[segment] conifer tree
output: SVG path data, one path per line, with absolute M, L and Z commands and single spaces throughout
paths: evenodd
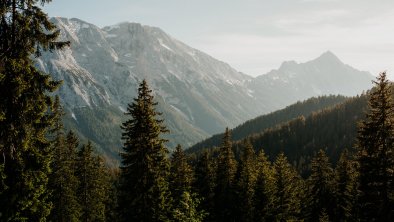
M 75 175 L 76 155 L 78 144 L 78 140 L 71 131 L 67 136 L 67 141 L 64 134 L 62 121 L 63 111 L 60 105 L 59 97 L 56 97 L 55 104 L 56 118 L 55 126 L 53 132 L 55 136 L 53 146 L 54 157 L 51 165 L 52 169 L 52 173 L 49 179 L 49 188 L 52 192 L 51 199 L 53 206 L 50 216 L 50 220 L 62 222 L 75 221 L 79 221 L 80 213 L 80 208 L 76 194 L 76 191 L 78 187 L 78 180 Z M 66 142 L 70 141 L 70 143 Z
M 217 221 L 229 221 L 234 220 L 235 204 L 235 178 L 237 167 L 237 162 L 236 162 L 232 148 L 231 137 L 230 132 L 228 128 L 226 128 L 223 140 L 222 146 L 220 147 L 219 154 L 217 161 L 216 183 L 215 196 L 215 206 L 216 216 Z
M 167 141 L 160 136 L 167 131 L 163 124 L 163 120 L 159 119 L 160 113 L 155 110 L 155 105 L 154 98 L 151 91 L 148 87 L 147 83 L 144 79 L 138 88 L 138 96 L 132 103 L 128 105 L 126 114 L 132 118 L 122 124 L 123 133 L 122 138 L 124 141 L 123 151 L 121 155 L 122 160 L 119 199 L 120 214 L 123 221 L 160 221 L 165 220 L 169 217 L 170 201 L 168 180 L 169 166 L 169 162 L 167 156 L 168 151 L 164 144 Z
M 206 214 L 203 210 L 199 210 L 198 207 L 200 203 L 200 199 L 198 197 L 197 199 L 195 195 L 192 195 L 188 192 L 184 192 L 181 197 L 180 200 L 179 204 L 175 207 L 173 211 L 173 221 L 186 222 L 199 222 L 203 221 L 206 216 Z
M 357 218 L 356 206 L 357 200 L 357 175 L 355 163 L 352 159 L 349 158 L 349 152 L 345 149 L 341 155 L 335 169 L 336 191 L 336 212 L 335 216 L 338 220 L 349 221 L 353 219 Z
M 308 196 L 310 197 L 309 210 L 308 216 L 311 221 L 318 221 L 323 211 L 327 214 L 330 219 L 334 217 L 335 194 L 335 190 L 334 183 L 335 183 L 334 172 L 330 164 L 327 156 L 323 150 L 320 150 L 317 154 L 312 160 L 311 167 L 311 174 L 308 181 L 309 189 Z
M 78 153 L 77 176 L 80 182 L 79 186 L 78 191 L 79 202 L 81 206 L 81 221 L 87 222 L 98 221 L 105 221 L 105 211 L 106 213 L 105 204 L 108 199 L 109 180 L 106 168 L 103 164 L 103 160 L 98 156 L 93 156 L 93 149 L 92 145 L 90 141 L 85 145 L 83 145 Z
M 51 151 L 50 143 L 46 137 L 49 129 L 53 122 L 53 117 L 50 112 L 53 104 L 52 97 L 48 94 L 55 91 L 59 83 L 51 80 L 50 76 L 40 72 L 36 69 L 32 60 L 32 53 L 39 57 L 41 50 L 60 48 L 68 43 L 55 42 L 59 33 L 48 19 L 46 15 L 38 4 L 43 5 L 51 1 L 25 0 L 5 0 L 0 2 L 0 126 L 0 168 L 2 172 L 0 179 L 0 221 L 20 221 L 24 220 L 35 221 L 45 220 L 49 214 L 51 209 L 47 191 L 48 177 L 50 171 Z
M 255 221 L 268 221 L 273 220 L 274 216 L 273 206 L 274 202 L 274 172 L 272 168 L 271 163 L 268 159 L 263 150 L 261 150 L 258 155 L 257 160 L 257 172 L 258 172 L 255 191 L 255 197 L 254 201 L 255 209 Z
M 301 196 L 302 182 L 300 177 L 297 173 L 292 167 L 289 163 L 285 155 L 282 153 L 277 156 L 273 166 L 274 168 L 274 198 L 273 209 L 274 221 L 283 221 L 296 220 L 300 217 L 301 205 Z
M 215 164 L 209 152 L 206 149 L 198 159 L 195 168 L 195 180 L 194 187 L 201 198 L 202 198 L 201 203 L 201 208 L 207 212 L 207 220 L 210 221 L 214 220 L 214 205 L 215 207 L 214 200 L 215 182 L 216 178 L 215 173 Z
M 368 112 L 365 119 L 360 123 L 357 140 L 359 169 L 359 186 L 360 196 L 359 200 L 361 216 L 361 219 L 365 221 L 389 221 L 394 220 L 393 180 L 394 172 L 394 160 L 393 156 L 394 138 L 394 106 L 391 97 L 391 93 L 390 84 L 386 77 L 386 73 L 384 72 L 377 77 L 377 81 L 374 81 L 376 87 L 369 94 Z
M 175 150 L 172 155 L 171 161 L 171 165 L 169 178 L 171 195 L 172 195 L 174 204 L 179 203 L 182 198 L 185 192 L 191 193 L 191 187 L 193 180 L 193 171 L 190 165 L 188 164 L 186 155 L 182 149 L 182 147 L 178 144 Z
M 256 156 L 253 148 L 249 140 L 244 140 L 242 146 L 242 153 L 238 169 L 237 184 L 236 188 L 237 194 L 237 201 L 239 214 L 238 215 L 238 221 L 254 221 L 254 209 L 255 189 L 257 178 L 256 160 Z

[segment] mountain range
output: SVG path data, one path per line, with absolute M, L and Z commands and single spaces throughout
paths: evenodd
M 122 143 L 120 139 L 120 125 L 126 118 L 123 114 L 127 105 L 137 94 L 138 84 L 145 78 L 153 91 L 160 110 L 171 133 L 166 136 L 170 139 L 169 148 L 179 144 L 188 147 L 211 135 L 222 131 L 226 127 L 233 127 L 251 118 L 277 110 L 295 102 L 314 96 L 333 94 L 352 96 L 370 88 L 373 77 L 370 73 L 357 70 L 343 63 L 331 52 L 327 51 L 317 58 L 305 63 L 298 63 L 294 61 L 284 62 L 278 69 L 254 78 L 236 70 L 229 65 L 183 43 L 175 39 L 158 28 L 128 22 L 101 28 L 76 18 L 70 19 L 57 17 L 50 20 L 60 29 L 62 40 L 68 40 L 72 43 L 70 48 L 52 53 L 46 53 L 36 60 L 37 67 L 50 74 L 57 80 L 63 80 L 63 84 L 57 92 L 66 110 L 65 123 L 67 128 L 75 130 L 81 138 L 91 140 L 99 150 L 112 159 L 116 159 Z

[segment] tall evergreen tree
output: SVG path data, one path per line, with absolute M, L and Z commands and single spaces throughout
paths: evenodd
M 39 57 L 41 50 L 60 48 L 68 43 L 55 42 L 59 33 L 38 5 L 50 2 L 50 0 L 2 0 L 0 5 L 0 117 L 0 153 L 2 157 L 0 161 L 0 168 L 2 172 L 0 179 L 0 221 L 20 221 L 24 220 L 35 221 L 45 220 L 52 208 L 48 198 L 47 185 L 50 171 L 51 151 L 50 143 L 46 138 L 49 129 L 53 122 L 53 117 L 50 113 L 53 103 L 50 93 L 56 89 L 59 83 L 51 80 L 50 76 L 40 72 L 36 69 L 32 60 L 32 53 Z
M 295 220 L 299 219 L 301 210 L 301 196 L 302 182 L 300 177 L 290 164 L 287 159 L 283 153 L 280 153 L 277 157 L 274 163 L 274 201 L 273 208 L 274 221 L 284 221 Z
M 335 169 L 336 191 L 336 214 L 335 216 L 337 221 L 354 221 L 357 217 L 356 207 L 357 199 L 357 174 L 356 170 L 355 161 L 351 159 L 349 154 L 346 148 L 341 155 Z
M 120 212 L 121 216 L 124 221 L 158 221 L 165 220 L 169 215 L 170 203 L 168 179 L 169 167 L 169 162 L 167 156 L 168 151 L 164 144 L 166 140 L 161 138 L 161 134 L 167 132 L 163 124 L 163 120 L 159 119 L 160 113 L 155 110 L 155 105 L 154 98 L 151 91 L 148 87 L 147 83 L 144 79 L 138 88 L 138 96 L 132 103 L 128 105 L 126 114 L 132 118 L 122 124 L 123 133 L 122 138 L 124 141 L 123 151 L 121 155 L 122 160 L 119 197 L 120 205 Z
M 367 221 L 389 221 L 394 220 L 394 199 L 393 191 L 394 161 L 393 155 L 394 139 L 394 106 L 391 98 L 391 94 L 390 84 L 386 77 L 386 73 L 384 72 L 377 77 L 377 81 L 374 82 L 376 87 L 369 93 L 369 109 L 365 119 L 360 123 L 357 139 L 359 170 L 360 209 L 362 220 Z
M 308 208 L 308 216 L 310 221 L 318 221 L 323 210 L 327 216 L 332 219 L 334 218 L 334 207 L 335 191 L 334 182 L 335 184 L 334 172 L 330 164 L 327 156 L 323 150 L 320 150 L 317 154 L 312 161 L 311 174 L 308 181 L 309 189 L 308 195 L 310 198 L 310 202 Z
M 257 165 L 256 156 L 253 148 L 249 140 L 244 140 L 242 146 L 243 150 L 242 151 L 240 162 L 238 168 L 237 179 L 236 194 L 238 206 L 238 216 L 237 214 L 238 221 L 254 221 L 254 216 L 255 208 L 254 210 L 255 189 L 257 178 Z
M 108 173 L 103 163 L 102 159 L 98 156 L 93 156 L 93 148 L 90 140 L 87 145 L 83 145 L 78 153 L 77 176 L 80 182 L 78 190 L 78 195 L 81 206 L 81 221 L 87 222 L 100 221 L 105 221 L 105 211 L 106 213 L 105 205 L 108 199 L 108 192 L 110 187 L 109 183 Z
M 226 128 L 223 140 L 222 146 L 220 147 L 219 154 L 217 161 L 216 183 L 215 196 L 215 206 L 216 216 L 217 221 L 231 221 L 235 219 L 234 215 L 235 209 L 235 177 L 237 168 L 237 164 L 232 148 L 231 137 L 230 132 L 228 128 Z
M 171 161 L 170 176 L 169 174 L 170 190 L 173 198 L 174 204 L 179 203 L 182 198 L 184 192 L 191 193 L 191 187 L 193 180 L 193 171 L 191 167 L 188 163 L 186 154 L 183 152 L 182 147 L 178 144 L 175 150 L 172 155 Z
M 271 163 L 268 159 L 263 150 L 261 150 L 258 155 L 257 160 L 257 179 L 256 183 L 254 203 L 255 207 L 255 221 L 268 221 L 273 220 L 274 216 L 274 206 L 273 208 L 274 200 L 274 171 Z
M 63 111 L 60 105 L 59 97 L 56 97 L 55 105 L 56 117 L 55 125 L 53 134 L 55 135 L 53 146 L 54 157 L 51 165 L 52 171 L 49 181 L 49 188 L 52 192 L 51 199 L 53 206 L 50 216 L 50 220 L 62 222 L 75 221 L 79 221 L 80 213 L 80 208 L 76 194 L 76 191 L 78 187 L 78 181 L 75 175 L 76 155 L 78 144 L 78 140 L 71 131 L 67 136 L 67 141 L 64 134 L 62 121 Z M 70 143 L 66 142 L 70 141 Z
M 195 179 L 194 188 L 202 199 L 201 202 L 201 208 L 205 210 L 208 214 L 206 218 L 210 221 L 214 220 L 214 206 L 215 206 L 214 202 L 215 182 L 216 178 L 215 171 L 215 164 L 209 152 L 206 149 L 198 159 L 195 168 Z

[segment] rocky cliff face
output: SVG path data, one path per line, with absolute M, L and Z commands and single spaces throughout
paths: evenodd
M 120 146 L 120 134 L 119 125 L 124 119 L 123 113 L 126 106 L 136 96 L 138 84 L 142 79 L 146 79 L 154 92 L 160 109 L 164 114 L 165 122 L 172 133 L 168 135 L 171 140 L 170 146 L 179 143 L 187 147 L 207 136 L 221 131 L 227 126 L 232 127 L 248 119 L 283 107 L 298 100 L 322 94 L 337 94 L 354 95 L 370 87 L 372 76 L 368 73 L 358 71 L 342 63 L 329 51 L 317 59 L 306 63 L 285 62 L 278 70 L 274 70 L 267 74 L 254 78 L 236 71 L 226 63 L 219 61 L 200 51 L 192 48 L 173 38 L 158 28 L 145 26 L 135 23 L 121 23 L 117 25 L 101 28 L 78 19 L 52 18 L 52 21 L 60 28 L 62 38 L 71 41 L 71 48 L 61 51 L 45 54 L 37 60 L 37 66 L 44 71 L 49 73 L 56 79 L 65 81 L 58 92 L 69 115 L 66 118 L 66 125 L 77 130 L 81 136 L 93 140 L 103 152 L 116 153 Z

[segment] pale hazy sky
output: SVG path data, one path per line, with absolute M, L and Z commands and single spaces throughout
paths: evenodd
M 71 18 L 78 18 L 102 27 L 126 21 L 142 23 L 146 25 L 159 27 L 172 36 L 195 48 L 203 51 L 218 59 L 228 63 L 238 70 L 253 76 L 264 74 L 272 69 L 276 69 L 284 60 L 294 60 L 298 62 L 303 62 L 313 59 L 329 49 L 344 62 L 358 69 L 368 71 L 375 75 L 381 71 L 387 70 L 390 77 L 394 80 L 394 0 L 388 0 L 54 0 L 44 9 L 51 16 L 61 16 Z

